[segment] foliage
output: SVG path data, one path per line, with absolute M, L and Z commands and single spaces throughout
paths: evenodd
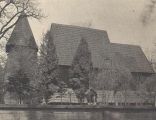
M 4 67 L 6 63 L 6 55 L 4 51 L 5 51 L 5 44 L 6 44 L 3 38 L 5 38 L 7 40 L 9 37 L 13 27 L 15 26 L 19 19 L 19 17 L 28 17 L 38 19 L 42 19 L 40 18 L 44 17 L 42 13 L 40 8 L 38 8 L 38 4 L 36 0 L 1 0 L 0 3 L 0 40 L 1 38 L 0 49 L 1 54 L 0 57 L 0 64 Z M 14 79 L 13 75 L 10 79 Z M 3 90 L 5 85 L 2 86 L 2 88 Z M 22 95 L 19 96 L 22 97 Z
M 9 80 L 8 84 L 7 85 L 7 91 L 9 91 L 11 93 L 15 93 L 20 101 L 20 103 L 25 99 L 30 96 L 31 92 L 33 89 L 30 85 L 30 80 L 26 75 L 23 70 L 19 70 L 14 76 L 10 76 L 8 80 Z
M 89 86 L 89 80 L 91 79 L 91 75 L 93 68 L 92 62 L 91 59 L 91 53 L 88 48 L 88 44 L 86 40 L 82 38 L 78 47 L 77 51 L 73 60 L 73 62 L 70 70 L 70 74 L 71 78 L 79 78 L 79 81 L 81 85 L 79 86 L 84 86 L 86 88 L 90 87 Z M 75 82 L 74 84 L 76 84 Z
M 58 69 L 58 62 L 55 46 L 53 42 L 53 39 L 50 34 L 50 31 L 48 31 L 45 36 L 42 45 L 41 43 L 40 52 L 39 63 L 40 65 L 42 76 L 44 79 L 46 84 L 52 83 L 57 84 L 57 80 L 58 74 L 57 75 Z
M 69 80 L 69 87 L 73 88 L 73 90 L 80 89 L 81 87 L 81 83 L 79 78 L 72 78 L 70 79 Z
M 78 102 L 80 103 L 84 103 L 84 101 L 86 94 L 85 96 L 86 90 L 86 88 L 82 87 L 80 88 L 75 90 L 76 97 L 78 98 Z
M 130 71 L 121 65 L 114 64 L 112 61 L 112 65 L 107 68 L 108 69 L 102 68 L 102 69 L 97 76 L 97 81 L 101 82 L 98 84 L 100 88 L 104 89 L 105 90 L 110 90 L 117 91 L 129 89 L 129 85 L 132 78 Z
M 81 104 L 84 100 L 86 90 L 89 88 L 89 81 L 91 80 L 91 76 L 93 68 L 92 62 L 91 59 L 91 54 L 88 48 L 88 44 L 86 40 L 82 38 L 78 47 L 77 51 L 73 60 L 73 61 L 70 71 L 69 70 L 70 77 L 69 84 L 70 82 L 70 87 L 74 90 L 77 97 L 80 103 L 81 101 Z
M 44 37 L 43 39 L 43 43 L 41 44 L 40 51 L 39 63 L 40 73 L 41 78 L 40 85 L 42 89 L 43 93 L 43 95 L 46 101 L 48 100 L 53 93 L 59 90 L 63 90 L 64 82 L 60 80 L 59 81 L 59 77 L 58 73 L 59 75 L 58 71 L 59 73 L 58 66 L 58 61 L 55 47 L 52 36 L 50 35 L 50 31 L 48 31 Z
M 113 92 L 113 96 L 115 97 L 117 92 L 120 91 L 124 97 L 126 103 L 127 93 L 128 95 L 128 90 L 130 90 L 130 83 L 132 79 L 132 77 L 131 73 L 127 68 L 120 64 L 117 64 L 115 60 L 115 63 L 111 58 L 107 60 L 109 60 L 109 62 L 106 69 L 104 65 L 103 66 L 101 70 L 97 76 L 97 81 L 100 82 L 96 85 L 98 88 L 98 89 L 111 91 Z
M 83 85 L 81 81 L 83 81 L 82 78 L 71 78 L 69 81 L 69 87 L 71 87 L 74 91 L 76 95 L 76 97 L 77 97 L 79 102 L 82 103 L 83 103 L 85 97 L 85 93 L 87 89 L 86 87 L 85 89 L 85 85 Z
M 147 100 L 155 100 L 156 92 L 156 85 L 155 87 L 156 83 L 156 78 L 155 74 L 150 76 L 139 86 L 138 91 L 138 95 L 144 99 Z

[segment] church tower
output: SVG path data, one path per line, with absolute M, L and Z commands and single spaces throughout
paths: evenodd
M 6 50 L 8 59 L 7 60 L 5 71 L 5 81 L 3 82 L 7 83 L 10 76 L 14 76 L 17 72 L 18 71 L 22 69 L 27 76 L 30 80 L 30 83 L 34 84 L 35 80 L 35 74 L 34 76 L 37 66 L 37 56 L 38 48 L 36 43 L 31 29 L 27 18 L 25 15 L 25 13 L 23 13 L 19 16 L 18 21 L 11 35 L 11 36 L 6 45 Z M 11 96 L 14 96 L 9 94 L 10 98 L 6 98 L 6 99 L 4 98 L 5 103 L 11 104 L 14 103 L 15 101 L 13 102 Z M 6 96 L 8 97 L 8 95 Z

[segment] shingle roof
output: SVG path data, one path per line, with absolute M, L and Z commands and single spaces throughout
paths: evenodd
M 101 55 L 101 49 L 105 46 L 110 43 L 108 37 L 107 33 L 106 31 L 93 29 L 81 27 L 66 25 L 56 24 L 52 24 L 51 29 L 51 33 L 53 37 L 54 43 L 56 47 L 57 56 L 58 56 L 60 66 L 61 65 L 71 65 L 78 46 L 82 38 L 86 40 L 88 44 L 89 50 L 91 51 L 92 57 L 93 66 L 96 67 L 100 67 L 101 64 L 100 64 L 102 60 Z
M 116 55 L 114 56 L 116 57 L 112 58 L 118 61 L 118 64 L 122 64 L 123 65 L 127 68 L 129 68 L 131 72 L 135 72 L 150 73 L 154 73 L 153 69 L 145 55 L 140 47 L 135 45 L 119 44 L 115 43 L 111 43 L 111 48 L 112 52 Z
M 14 29 L 8 42 L 7 41 L 7 45 L 14 45 L 25 46 L 30 47 L 36 49 L 38 49 L 37 45 L 34 38 L 33 34 L 28 21 L 27 17 L 19 17 L 19 19 Z
M 113 65 L 118 64 L 122 65 L 123 67 L 127 68 L 132 72 L 141 72 L 152 73 L 154 72 L 151 66 L 140 47 L 139 46 L 111 43 L 110 42 L 106 31 L 82 27 L 75 26 L 69 25 L 56 24 L 52 24 L 51 27 L 51 34 L 53 37 L 54 43 L 56 47 L 56 50 L 59 61 L 59 65 L 69 65 L 69 67 L 72 63 L 73 58 L 76 52 L 78 46 L 82 37 L 84 40 L 85 38 L 88 43 L 89 49 L 91 53 L 92 57 L 93 67 L 95 67 L 100 68 L 106 64 L 105 60 L 103 59 L 112 59 Z

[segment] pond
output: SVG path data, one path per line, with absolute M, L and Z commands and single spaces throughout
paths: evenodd
M 156 112 L 152 111 L 138 112 L 128 111 L 130 112 L 121 112 L 115 111 L 117 112 L 107 111 L 103 112 L 101 111 L 95 112 L 97 111 L 91 112 L 84 112 L 78 111 L 74 112 L 64 111 L 57 112 L 47 111 L 7 111 L 9 110 L 5 111 L 1 110 L 0 113 L 0 120 L 156 120 Z

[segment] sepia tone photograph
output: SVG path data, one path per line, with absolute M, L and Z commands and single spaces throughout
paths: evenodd
M 0 0 L 0 120 L 156 120 L 156 0 Z

